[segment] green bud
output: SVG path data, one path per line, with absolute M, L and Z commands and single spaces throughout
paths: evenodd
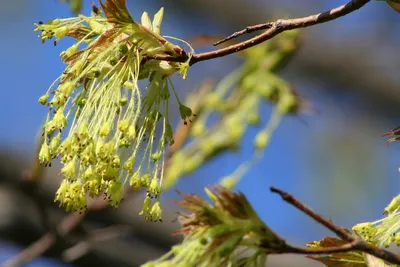
M 155 162 L 159 160 L 161 156 L 161 153 L 159 152 L 155 152 L 157 153 L 153 153 L 151 156 L 151 159 Z
M 69 95 L 73 93 L 75 88 L 74 84 L 71 82 L 65 82 L 61 84 L 57 89 L 58 92 L 63 94 L 65 95 Z
M 399 195 L 395 197 L 394 197 L 387 207 L 385 207 L 383 214 L 386 215 L 395 211 L 400 208 L 400 195 Z
M 39 103 L 43 105 L 46 105 L 48 100 L 48 95 L 46 94 L 47 95 L 42 95 L 38 100 Z
M 277 105 L 277 111 L 282 114 L 286 114 L 291 112 L 296 106 L 297 103 L 295 95 L 294 95 L 290 93 L 285 93 L 287 94 L 282 95 Z
M 181 117 L 185 124 L 187 124 L 187 123 L 186 119 L 190 118 L 193 114 L 192 110 L 188 107 L 180 103 L 179 104 L 179 109 Z M 190 122 L 190 119 L 189 120 Z
M 113 66 L 114 66 L 118 63 L 118 59 L 114 56 L 111 56 L 109 60 L 109 63 Z
M 145 173 L 141 178 L 141 186 L 145 188 L 148 188 L 151 182 L 151 178 L 149 174 L 147 173 Z
M 97 67 L 93 67 L 88 73 L 86 76 L 87 78 L 92 79 L 97 78 L 101 76 L 101 69 Z
M 119 44 L 118 50 L 120 53 L 125 54 L 127 53 L 129 49 L 128 48 L 126 44 L 121 44 L 120 46 Z
M 105 137 L 109 135 L 111 128 L 111 126 L 109 122 L 105 122 L 99 130 L 99 134 L 101 137 Z
M 43 143 L 40 150 L 39 155 L 39 162 L 42 164 L 46 164 L 51 161 L 51 155 L 49 146 L 45 143 Z
M 126 133 L 128 131 L 130 122 L 128 121 L 130 120 L 120 120 L 118 123 L 118 130 L 122 132 L 122 133 Z
M 132 156 L 128 158 L 125 162 L 123 166 L 123 169 L 129 172 L 132 172 L 132 170 L 134 166 L 135 161 L 135 157 L 133 156 Z
M 77 171 L 76 160 L 74 159 L 70 161 L 61 169 L 61 173 L 65 178 L 74 179 L 76 178 L 76 169 Z
M 140 215 L 144 215 L 146 217 L 150 215 L 150 212 L 152 207 L 151 202 L 151 198 L 148 196 L 146 196 L 146 197 L 143 204 L 142 211 L 138 214 Z
M 160 181 L 156 178 L 158 177 L 153 177 L 150 183 L 148 190 L 149 193 L 154 196 L 157 196 L 161 194 L 161 188 Z
M 258 151 L 265 149 L 269 142 L 270 138 L 270 134 L 264 130 L 260 132 L 259 132 L 255 138 L 254 142 L 254 146 L 256 150 L 260 150 Z
M 56 28 L 54 31 L 54 35 L 55 35 L 57 39 L 61 39 L 62 38 L 67 34 L 68 34 L 70 30 L 69 27 L 65 26 L 61 26 L 63 27 Z
M 153 205 L 151 208 L 150 212 L 151 218 L 154 221 L 161 221 L 162 219 L 162 211 L 161 207 L 160 202 L 158 199 Z
M 61 133 L 59 133 L 54 137 L 52 138 L 49 145 L 50 153 L 54 154 L 56 153 L 61 141 Z
M 114 168 L 119 168 L 120 166 L 120 159 L 118 155 L 114 155 L 112 160 L 111 163 L 111 167 Z
M 132 188 L 136 190 L 139 190 L 141 187 L 141 180 L 140 173 L 141 172 L 137 171 L 131 176 L 129 183 Z
M 124 97 L 119 100 L 119 104 L 122 106 L 124 106 L 128 103 L 128 99 L 125 97 Z
M 232 175 L 228 175 L 230 176 L 223 177 L 219 183 L 222 186 L 230 190 L 233 190 L 237 184 L 239 180 L 238 177 Z

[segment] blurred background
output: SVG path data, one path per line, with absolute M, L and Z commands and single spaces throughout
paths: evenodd
M 292 243 L 301 245 L 308 241 L 317 240 L 329 232 L 269 192 L 269 186 L 274 185 L 292 193 L 321 214 L 334 220 L 338 225 L 349 228 L 356 223 L 380 218 L 384 207 L 399 191 L 399 144 L 393 143 L 388 149 L 381 135 L 399 124 L 400 54 L 398 50 L 400 43 L 400 15 L 383 2 L 372 2 L 357 12 L 332 22 L 301 30 L 302 42 L 300 50 L 281 74 L 289 82 L 295 86 L 297 93 L 312 103 L 314 114 L 286 117 L 275 132 L 271 143 L 262 159 L 245 176 L 236 188 L 246 195 L 262 219 L 273 229 Z M 22 183 L 23 175 L 33 162 L 38 131 L 47 111 L 36 101 L 65 67 L 57 55 L 68 46 L 68 42 L 62 42 L 55 48 L 51 42 L 42 45 L 33 29 L 33 23 L 71 15 L 69 7 L 55 0 L 14 0 L 0 2 L 0 57 L 1 97 L 0 164 L 0 263 L 9 259 L 46 232 L 46 226 L 53 225 L 61 220 L 65 214 L 52 200 L 60 179 L 57 165 L 46 169 L 46 176 L 34 190 Z M 106 209 L 90 213 L 79 227 L 70 235 L 60 238 L 52 248 L 25 266 L 137 266 L 166 252 L 180 237 L 171 235 L 179 226 L 174 220 L 178 208 L 169 200 L 179 198 L 174 191 L 164 195 L 165 218 L 163 223 L 148 223 L 138 216 L 142 199 L 128 198 L 117 211 Z M 191 0 L 149 1 L 129 0 L 128 5 L 134 18 L 139 19 L 144 9 L 153 15 L 162 5 L 166 8 L 162 30 L 163 34 L 188 39 L 204 34 L 225 36 L 244 27 L 280 18 L 308 15 L 338 6 L 346 1 L 279 0 Z M 251 129 L 246 135 L 242 149 L 236 153 L 226 153 L 205 165 L 189 176 L 183 178 L 176 187 L 182 191 L 203 194 L 203 187 L 232 172 L 240 163 L 251 155 L 250 148 L 256 129 Z M 219 80 L 241 62 L 241 57 L 233 55 L 224 58 L 200 63 L 190 69 L 188 79 L 184 81 L 177 77 L 178 90 L 183 97 L 199 86 L 204 79 Z M 274 256 L 269 259 L 270 266 L 323 266 L 299 256 Z M 84 0 L 83 14 L 90 12 L 90 0 Z M 196 48 L 197 52 L 213 50 L 212 45 Z

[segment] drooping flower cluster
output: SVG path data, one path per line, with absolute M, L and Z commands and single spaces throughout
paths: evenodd
M 66 36 L 76 39 L 75 43 L 59 55 L 67 66 L 61 76 L 57 78 L 44 95 L 39 98 L 39 102 L 49 108 L 47 118 L 43 127 L 44 141 L 39 154 L 39 159 L 42 164 L 48 164 L 58 156 L 63 165 L 61 173 L 64 178 L 56 195 L 56 200 L 68 210 L 86 210 L 86 196 L 95 197 L 105 194 L 111 206 L 117 207 L 121 201 L 123 188 L 127 182 L 135 189 L 145 188 L 148 193 L 144 203 L 142 214 L 147 218 L 153 220 L 161 220 L 161 211 L 159 199 L 163 174 L 164 147 L 174 142 L 172 130 L 168 116 L 168 107 L 170 96 L 170 89 L 174 89 L 169 77 L 178 70 L 186 69 L 188 63 L 180 63 L 152 60 L 148 57 L 159 53 L 175 56 L 183 55 L 183 50 L 169 42 L 160 35 L 160 26 L 163 16 L 163 8 L 158 12 L 152 21 L 147 13 L 143 12 L 142 25 L 134 21 L 126 8 L 126 0 L 106 0 L 101 9 L 93 5 L 93 11 L 90 17 L 81 15 L 75 18 L 57 19 L 43 23 L 34 24 L 43 42 L 49 39 L 55 38 L 54 44 Z M 191 110 L 178 100 L 180 108 L 185 111 L 182 117 L 191 116 Z M 149 80 L 146 88 L 139 88 L 139 80 Z
M 246 172 L 261 156 L 264 150 L 268 147 L 273 133 L 283 116 L 293 114 L 300 114 L 310 109 L 310 105 L 296 93 L 292 86 L 278 75 L 277 71 L 286 64 L 298 47 L 299 33 L 295 31 L 287 31 L 269 41 L 256 46 L 243 52 L 244 58 L 243 64 L 220 81 L 211 92 L 210 84 L 206 83 L 193 98 L 192 103 L 189 98 L 188 104 L 195 109 L 198 114 L 190 129 L 190 133 L 194 138 L 173 155 L 169 160 L 164 179 L 163 188 L 169 190 L 182 176 L 193 172 L 206 162 L 227 151 L 236 150 L 241 147 L 246 132 L 252 127 L 257 127 L 258 133 L 253 140 L 254 152 L 251 158 L 243 162 L 231 173 L 221 179 L 221 184 L 229 188 L 234 187 Z M 275 108 L 267 122 L 265 112 L 261 109 L 265 103 L 272 104 Z M 218 123 L 214 123 L 217 117 Z
M 287 247 L 286 243 L 268 227 L 261 221 L 243 194 L 232 192 L 220 186 L 213 186 L 213 192 L 207 189 L 206 192 L 212 201 L 211 203 L 196 195 L 187 195 L 180 193 L 183 199 L 178 204 L 193 213 L 191 214 L 183 214 L 177 217 L 183 228 L 176 233 L 185 235 L 185 237 L 181 244 L 172 247 L 171 251 L 166 254 L 157 260 L 146 263 L 142 267 L 173 266 L 263 266 L 265 262 L 265 255 L 271 253 L 277 252 Z

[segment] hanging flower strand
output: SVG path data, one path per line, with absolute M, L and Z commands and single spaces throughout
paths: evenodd
M 147 12 L 143 12 L 141 25 L 134 21 L 126 8 L 126 0 L 108 0 L 101 2 L 101 9 L 93 5 L 91 17 L 81 15 L 73 18 L 59 19 L 35 24 L 35 31 L 41 31 L 40 37 L 43 43 L 48 39 L 55 38 L 55 46 L 64 36 L 73 37 L 77 41 L 59 55 L 67 66 L 61 76 L 56 79 L 44 95 L 39 98 L 39 102 L 49 108 L 46 121 L 43 126 L 44 141 L 39 154 L 39 159 L 42 164 L 49 165 L 54 158 L 59 157 L 63 166 L 61 170 L 63 180 L 54 198 L 69 211 L 86 211 L 87 196 L 94 197 L 104 195 L 112 207 L 117 207 L 122 199 L 123 186 L 127 183 L 135 189 L 145 188 L 148 192 L 141 214 L 147 219 L 155 221 L 161 220 L 160 196 L 163 170 L 164 148 L 173 143 L 172 131 L 168 116 L 168 109 L 170 76 L 181 69 L 184 63 L 150 60 L 145 59 L 147 55 L 164 54 L 179 56 L 184 53 L 181 48 L 169 42 L 159 34 L 164 11 L 162 7 L 155 15 L 152 22 Z M 138 80 L 148 80 L 148 85 L 144 88 L 139 88 Z M 156 139 L 156 130 L 161 132 L 161 137 Z

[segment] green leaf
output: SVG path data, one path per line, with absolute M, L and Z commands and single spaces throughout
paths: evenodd
M 126 0 L 106 0 L 104 4 L 101 0 L 100 3 L 106 15 L 108 22 L 115 24 L 132 24 L 135 22 L 134 21 L 130 15 L 129 12 L 126 7 Z

